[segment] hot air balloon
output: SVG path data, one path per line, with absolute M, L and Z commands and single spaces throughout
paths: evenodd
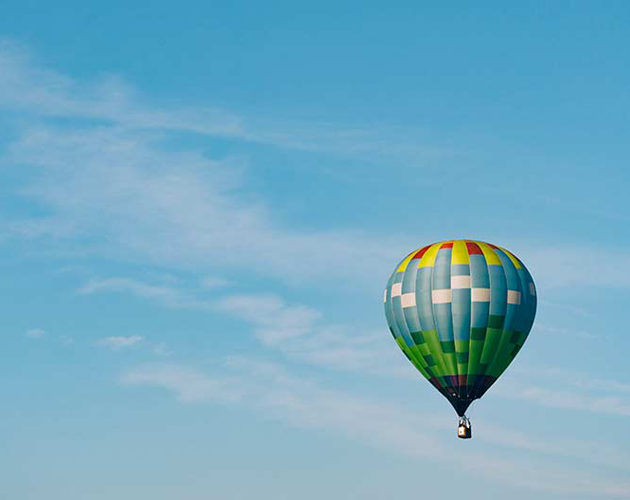
M 515 255 L 504 248 L 481 241 L 459 239 L 434 243 L 413 251 L 397 265 L 388 282 L 384 297 L 385 314 L 390 331 L 403 353 L 416 368 L 451 404 L 459 416 L 458 438 L 471 438 L 471 424 L 465 413 L 472 402 L 482 397 L 512 361 L 523 345 L 533 324 L 536 310 L 536 290 L 532 277 L 524 265 Z

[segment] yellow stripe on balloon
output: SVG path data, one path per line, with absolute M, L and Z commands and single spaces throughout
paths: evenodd
M 434 265 L 437 254 L 441 246 L 445 242 L 439 242 L 431 245 L 429 249 L 425 252 L 419 263 L 418 268 L 428 267 L 433 267 Z
M 481 249 L 485 258 L 487 265 L 497 265 L 502 266 L 501 262 L 499 258 L 496 254 L 493 248 L 488 245 L 487 243 L 479 241 L 475 241 Z
M 402 261 L 397 269 L 397 272 L 404 272 L 406 269 L 409 263 L 417 252 L 419 250 L 415 250 L 412 252 Z
M 470 261 L 469 256 L 466 245 L 465 240 L 454 240 L 452 252 L 451 265 L 468 265 Z

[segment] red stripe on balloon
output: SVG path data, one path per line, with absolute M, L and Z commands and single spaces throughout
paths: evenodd
M 473 242 L 466 242 L 467 252 L 468 250 L 469 255 L 473 255 L 477 254 L 481 255 L 483 254 L 481 249 L 478 244 L 477 244 Z
M 431 245 L 427 245 L 419 250 L 412 258 L 412 260 L 414 259 L 418 259 L 422 258 Z

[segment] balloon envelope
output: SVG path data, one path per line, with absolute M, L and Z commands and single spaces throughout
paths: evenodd
M 385 313 L 391 333 L 408 359 L 449 401 L 461 417 L 473 400 L 480 398 L 505 370 L 522 347 L 532 326 L 536 310 L 536 290 L 532 277 L 521 261 L 506 249 L 480 241 L 459 239 L 430 244 L 410 253 L 395 269 L 388 282 L 384 297 Z

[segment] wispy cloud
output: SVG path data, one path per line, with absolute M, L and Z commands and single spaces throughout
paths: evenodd
M 95 342 L 95 346 L 116 350 L 120 350 L 141 345 L 154 355 L 163 358 L 171 355 L 171 351 L 166 342 L 162 341 L 154 342 L 148 341 L 144 336 L 138 335 L 130 335 L 126 336 L 110 336 L 99 339 Z
M 29 338 L 36 339 L 44 337 L 46 333 L 45 330 L 38 328 L 33 328 L 26 331 L 26 336 Z
M 132 87 L 127 84 L 119 77 L 111 75 L 93 83 L 80 83 L 69 77 L 37 63 L 26 48 L 6 39 L 0 45 L 0 103 L 2 107 L 28 113 L 53 117 L 68 117 L 87 118 L 125 124 L 132 127 L 186 129 L 201 133 L 228 136 L 244 134 L 243 130 L 237 118 L 231 114 L 214 109 L 175 112 L 151 109 L 137 104 L 138 97 Z
M 630 287 L 630 274 L 625 270 L 630 268 L 630 255 L 626 248 L 615 248 L 596 246 L 589 242 L 584 244 L 565 245 L 561 244 L 553 245 L 537 246 L 526 250 L 527 256 L 526 263 L 539 283 L 546 288 L 569 287 L 610 287 L 626 289 Z
M 4 220 L 3 227 L 10 234 L 54 240 L 57 249 L 65 241 L 81 241 L 82 251 L 210 273 L 227 268 L 236 269 L 246 261 L 251 272 L 289 282 L 335 282 L 338 287 L 367 283 L 375 287 L 400 256 L 399 248 L 412 248 L 421 235 L 372 235 L 351 228 L 330 230 L 286 227 L 265 202 L 246 195 L 246 160 L 239 158 L 210 159 L 198 150 L 168 150 L 163 141 L 174 130 L 258 142 L 269 142 L 279 146 L 365 153 L 409 150 L 408 146 L 389 138 L 375 138 L 371 132 L 329 126 L 315 132 L 293 124 L 284 132 L 276 132 L 261 124 L 258 132 L 250 128 L 243 119 L 225 111 L 209 110 L 163 109 L 147 105 L 134 89 L 115 77 L 92 83 L 80 82 L 37 64 L 24 50 L 7 42 L 0 46 L 0 109 L 20 111 L 22 118 L 2 163 L 21 169 L 29 168 L 38 174 L 30 176 L 21 194 L 45 206 L 48 216 Z M 629 287 L 628 275 L 618 270 L 628 268 L 630 257 L 626 250 L 574 245 L 541 246 L 538 242 L 525 252 L 526 261 L 543 287 L 575 286 Z M 76 244 L 66 251 L 77 252 Z M 72 118 L 61 123 L 55 118 Z
M 112 278 L 92 282 L 81 288 L 82 293 L 94 293 L 106 291 L 131 293 L 169 307 L 201 308 L 210 314 L 225 313 L 251 326 L 253 335 L 266 347 L 276 349 L 288 357 L 317 366 L 346 371 L 354 371 L 399 378 L 416 379 L 418 375 L 411 366 L 403 360 L 395 345 L 384 331 L 328 321 L 319 310 L 300 304 L 289 304 L 281 296 L 270 294 L 246 295 L 225 295 L 212 299 L 199 299 L 174 287 L 150 285 L 142 282 L 125 278 Z M 538 405 L 567 410 L 626 416 L 630 414 L 630 401 L 625 397 L 630 391 L 630 383 L 599 379 L 557 369 L 517 367 L 515 371 L 526 374 L 526 379 L 496 386 L 492 392 L 501 397 L 529 402 Z M 596 337 L 588 332 L 567 331 L 543 325 L 536 325 L 540 330 L 559 335 L 576 334 L 588 340 Z M 561 380 L 565 388 L 561 391 L 549 390 Z
M 518 392 L 518 398 L 534 402 L 546 406 L 571 410 L 577 410 L 598 413 L 606 413 L 615 415 L 630 416 L 630 401 L 614 396 L 598 396 L 581 394 L 569 391 L 549 389 L 548 388 L 531 386 L 522 388 Z
M 401 364 L 401 355 L 387 334 L 379 330 L 372 331 L 359 326 L 327 321 L 322 313 L 316 309 L 300 304 L 289 304 L 281 297 L 270 293 L 247 295 L 224 295 L 213 298 L 199 298 L 193 292 L 173 286 L 148 284 L 142 281 L 128 278 L 108 278 L 89 282 L 78 290 L 81 294 L 113 293 L 128 293 L 167 307 L 205 310 L 208 314 L 224 313 L 252 327 L 252 333 L 264 346 L 279 350 L 286 356 L 315 365 L 344 370 L 363 370 L 367 372 L 407 377 L 413 376 L 413 370 L 405 363 Z
M 126 348 L 136 345 L 143 341 L 143 337 L 138 335 L 134 335 L 130 336 L 112 336 L 103 338 L 97 341 L 97 345 L 117 350 L 119 349 Z
M 231 313 L 255 325 L 255 333 L 259 339 L 268 344 L 275 344 L 293 338 L 300 337 L 312 331 L 317 320 L 321 318 L 321 313 L 309 307 L 299 305 L 289 306 L 281 299 L 275 295 L 267 294 L 266 295 L 232 296 L 224 298 L 217 303 L 217 308 Z
M 573 304 L 545 299 L 543 299 L 538 301 L 538 304 L 542 307 L 549 308 L 565 312 L 582 317 L 593 317 L 593 313 L 589 311 L 585 308 Z
M 522 365 L 514 367 L 513 371 L 534 381 L 543 382 L 553 381 L 562 383 L 563 386 L 578 389 L 598 391 L 605 393 L 615 392 L 624 393 L 630 393 L 630 381 L 608 379 L 595 376 L 575 370 L 570 370 L 562 367 L 538 365 L 534 366 L 525 366 Z
M 244 141 L 278 141 L 281 145 L 311 148 L 309 140 L 289 139 L 287 134 L 249 132 L 229 113 L 154 109 L 137 103 L 142 101 L 131 88 L 115 78 L 91 84 L 76 81 L 35 64 L 22 49 L 6 43 L 0 46 L 0 109 L 19 110 L 22 117 L 16 129 L 16 140 L 9 144 L 2 162 L 15 168 L 31 168 L 37 175 L 32 176 L 20 194 L 43 204 L 49 213 L 46 217 L 5 220 L 4 227 L 15 235 L 53 239 L 58 247 L 65 241 L 81 241 L 84 251 L 164 264 L 176 268 L 193 268 L 204 273 L 222 266 L 235 266 L 247 261 L 255 273 L 296 282 L 305 278 L 326 279 L 334 265 L 340 276 L 365 277 L 365 267 L 389 266 L 397 257 L 383 236 L 373 238 L 354 230 L 291 230 L 278 223 L 265 203 L 242 194 L 244 177 L 239 174 L 244 169 L 243 158 L 213 160 L 196 150 L 173 151 L 165 148 L 162 140 L 173 130 L 234 137 Z M 330 127 L 330 136 L 335 138 L 333 149 L 339 148 L 340 137 L 350 140 L 362 134 L 344 132 L 338 127 Z M 316 133 L 313 142 L 327 149 L 321 133 Z M 353 143 L 347 147 L 351 152 L 365 149 Z M 366 146 L 379 142 L 367 138 Z M 81 119 L 60 122 L 56 118 Z M 358 247 L 361 251 L 361 259 L 355 258 Z
M 544 367 L 525 367 L 521 366 L 514 369 L 521 376 L 519 380 L 512 380 L 508 383 L 500 384 L 493 388 L 493 393 L 505 398 L 522 400 L 542 406 L 559 409 L 609 415 L 630 416 L 630 383 L 618 380 L 605 380 L 575 371 L 568 371 L 564 369 Z
M 207 289 L 215 289 L 228 287 L 234 284 L 233 282 L 227 279 L 219 277 L 213 276 L 205 276 L 200 282 L 203 287 Z
M 584 339 L 590 340 L 599 338 L 597 337 L 599 336 L 587 330 L 571 329 L 551 326 L 546 324 L 542 324 L 539 322 L 536 323 L 536 331 L 542 333 L 546 333 L 554 335 L 568 335 L 574 338 L 578 337 Z
M 164 357 L 168 356 L 172 353 L 171 352 L 166 342 L 159 342 L 155 344 L 154 345 L 152 349 L 153 354 L 158 355 L 156 356 Z
M 211 305 L 208 301 L 197 298 L 190 294 L 176 287 L 171 286 L 151 284 L 135 279 L 119 277 L 111 277 L 113 278 L 95 279 L 90 281 L 78 289 L 78 293 L 88 295 L 99 293 L 129 293 L 137 297 L 143 298 L 173 308 L 207 308 Z
M 4 224 L 17 236 L 51 239 L 57 246 L 81 239 L 85 251 L 138 261 L 142 260 L 178 269 L 193 269 L 211 273 L 226 267 L 237 269 L 248 261 L 250 272 L 291 282 L 303 281 L 307 277 L 315 281 L 349 278 L 363 282 L 367 281 L 366 268 L 381 269 L 384 276 L 398 256 L 387 237 L 373 238 L 354 230 L 291 230 L 277 223 L 265 203 L 249 201 L 238 193 L 242 181 L 238 177 L 239 166 L 227 160 L 213 161 L 196 152 L 164 151 L 151 136 L 115 128 L 69 128 L 39 127 L 25 130 L 18 141 L 11 144 L 5 163 L 43 168 L 22 194 L 43 203 L 51 213 L 45 218 L 13 220 Z M 361 249 L 361 259 L 357 259 L 357 249 Z
M 391 127 L 372 127 L 291 120 L 244 117 L 224 109 L 206 106 L 172 108 L 147 106 L 135 88 L 117 75 L 109 75 L 93 82 L 79 81 L 44 66 L 23 46 L 9 40 L 0 41 L 0 107 L 38 116 L 88 119 L 123 126 L 128 129 L 180 131 L 215 137 L 231 138 L 249 142 L 267 144 L 287 149 L 329 152 L 363 157 L 369 159 L 378 156 L 416 161 L 420 158 L 432 158 L 452 155 L 451 151 L 423 144 L 418 138 L 420 131 L 401 130 Z
M 237 400 L 242 392 L 232 381 L 211 378 L 197 371 L 174 365 L 163 365 L 161 366 L 145 367 L 129 371 L 121 379 L 124 384 L 133 385 L 143 385 L 160 387 L 173 392 L 179 401 L 188 402 L 213 401 L 230 401 Z
M 488 481 L 505 483 L 524 488 L 572 496 L 596 496 L 600 498 L 626 498 L 630 493 L 630 484 L 625 478 L 599 474 L 590 468 L 584 470 L 566 469 L 543 459 L 532 465 L 517 458 L 497 458 L 478 451 L 464 450 L 454 445 L 456 438 L 450 434 L 451 441 L 441 441 L 425 430 L 441 426 L 434 418 L 418 415 L 391 402 L 364 399 L 347 393 L 325 389 L 312 381 L 299 378 L 276 365 L 259 364 L 250 360 L 238 361 L 232 367 L 238 369 L 234 376 L 213 376 L 181 366 L 142 366 L 127 372 L 121 379 L 124 384 L 164 388 L 171 392 L 182 402 L 227 402 L 243 405 L 256 412 L 261 411 L 299 427 L 324 429 L 395 453 L 418 459 L 436 460 L 476 477 L 482 476 Z M 541 446 L 533 445 L 526 440 L 504 439 L 502 445 L 537 452 Z M 543 454 L 567 456 L 565 451 L 542 445 Z M 424 422 L 421 428 L 418 421 Z
M 372 373 L 409 374 L 411 370 L 394 370 L 390 367 L 399 367 L 401 359 L 396 347 L 383 331 L 371 331 L 358 325 L 338 324 L 327 321 L 320 312 L 312 308 L 297 304 L 292 305 L 275 295 L 228 296 L 220 300 L 217 305 L 218 309 L 252 325 L 255 334 L 266 346 L 278 349 L 286 355 L 316 365 L 345 370 L 364 370 Z
M 615 470 L 630 471 L 630 454 L 626 451 L 601 441 L 591 441 L 580 439 L 560 437 L 556 435 L 552 438 L 533 435 L 529 433 L 523 433 L 517 429 L 481 422 L 484 432 L 483 438 L 495 445 L 502 446 L 528 452 L 559 458 L 563 457 L 580 460 L 583 464 L 596 465 Z

